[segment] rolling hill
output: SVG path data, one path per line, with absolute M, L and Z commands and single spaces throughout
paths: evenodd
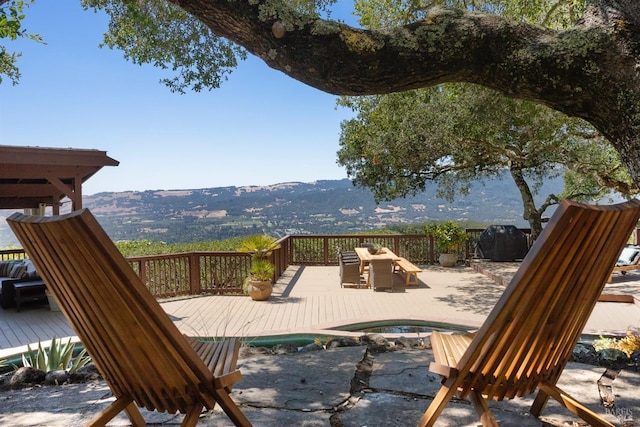
M 289 234 L 336 234 L 375 229 L 394 224 L 411 224 L 450 219 L 467 223 L 528 225 L 522 218 L 522 204 L 519 193 L 513 183 L 507 180 L 494 180 L 484 185 L 476 184 L 470 194 L 450 203 L 436 197 L 436 188 L 430 188 L 418 196 L 376 204 L 369 190 L 354 187 L 349 179 L 337 180 L 323 180 L 310 183 L 292 182 L 263 186 L 227 187 L 181 190 L 158 190 L 100 193 L 84 197 L 84 206 L 92 210 L 109 235 L 115 240 L 129 240 L 146 239 L 177 243 L 211 240 L 262 232 L 277 236 Z M 0 246 L 14 243 L 15 239 L 3 218 L 0 222 Z M 557 180 L 547 184 L 541 193 L 541 198 L 551 192 L 558 192 L 562 187 L 562 180 Z M 0 216 L 7 216 L 10 212 L 0 211 Z

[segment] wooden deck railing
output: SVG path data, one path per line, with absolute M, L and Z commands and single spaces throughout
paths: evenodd
M 185 295 L 218 294 L 241 294 L 244 280 L 248 276 L 251 260 L 248 254 L 237 252 L 193 252 L 189 253 L 169 254 L 153 256 L 131 257 L 127 259 L 154 296 L 161 298 Z M 299 235 L 287 236 L 279 240 L 281 247 L 272 254 L 271 261 L 276 265 L 274 279 L 279 278 L 290 265 L 338 265 L 337 255 L 339 250 L 351 250 L 367 242 L 376 243 L 389 248 L 395 253 L 410 260 L 415 264 L 424 265 L 436 263 L 440 254 L 435 250 L 432 237 L 423 235 Z M 484 229 L 467 229 L 470 237 L 465 247 L 460 249 L 459 258 L 465 260 L 474 258 L 475 242 Z M 21 249 L 0 250 L 0 261 L 25 258 L 25 252 Z M 630 239 L 637 244 L 640 240 L 640 228 Z M 529 229 L 522 230 L 529 238 Z
M 127 259 L 154 296 L 162 298 L 184 295 L 219 294 L 241 294 L 244 281 L 249 272 L 251 259 L 248 254 L 237 252 L 193 252 L 152 256 L 131 257 Z M 272 254 L 271 261 L 276 265 L 274 279 L 279 278 L 290 265 L 338 265 L 337 255 L 339 250 L 351 250 L 367 242 L 376 243 L 389 248 L 395 253 L 410 260 L 417 265 L 436 264 L 440 254 L 435 250 L 432 237 L 423 235 L 382 235 L 299 235 L 287 236 L 279 240 L 281 247 Z M 469 259 L 473 257 L 474 245 L 483 229 L 469 229 L 470 237 L 465 248 L 460 248 L 459 259 Z M 0 260 L 24 258 L 24 251 L 19 249 L 0 251 Z
M 171 254 L 154 256 L 132 257 L 127 259 L 155 297 L 171 297 L 181 295 L 219 294 L 235 294 L 242 293 L 243 280 L 247 276 L 251 260 L 247 254 L 235 252 L 193 252 L 189 253 Z
M 17 259 L 22 259 L 25 257 L 25 253 L 23 249 L 9 249 L 7 250 L 0 250 L 0 261 L 5 261 Z

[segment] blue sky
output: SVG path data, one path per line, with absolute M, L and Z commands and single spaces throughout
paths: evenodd
M 106 15 L 82 10 L 79 1 L 38 0 L 27 11 L 24 27 L 30 32 L 41 34 L 47 45 L 30 41 L 4 42 L 8 50 L 23 52 L 18 64 L 22 75 L 15 87 L 6 78 L 0 86 L 0 144 L 7 145 L 94 149 L 102 150 L 121 163 L 118 167 L 106 167 L 85 183 L 83 190 L 85 195 L 109 191 L 203 188 L 222 186 L 265 185 L 291 181 L 308 182 L 321 179 L 343 179 L 347 174 L 336 162 L 341 121 L 352 117 L 351 111 L 335 108 L 336 97 L 309 87 L 269 68 L 258 58 L 251 56 L 234 71 L 220 89 L 199 93 L 175 94 L 159 82 L 164 72 L 149 66 L 138 66 L 126 61 L 120 51 L 97 47 L 107 26 Z

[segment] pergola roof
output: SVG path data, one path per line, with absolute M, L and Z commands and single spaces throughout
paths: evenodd
M 86 149 L 68 149 L 33 147 L 24 147 L 0 145 L 0 209 L 38 208 L 42 204 L 53 206 L 54 214 L 59 212 L 60 201 L 67 196 L 72 201 L 72 211 L 82 208 L 82 184 L 105 166 L 117 166 L 119 162 L 107 156 L 105 151 Z

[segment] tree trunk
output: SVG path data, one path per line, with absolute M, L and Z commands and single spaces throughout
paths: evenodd
M 520 192 L 523 203 L 524 210 L 523 213 L 523 218 L 528 221 L 531 229 L 531 238 L 535 241 L 542 231 L 542 215 L 536 207 L 533 195 L 522 173 L 522 169 L 511 165 L 510 170 L 511 175 L 515 182 L 517 187 Z

